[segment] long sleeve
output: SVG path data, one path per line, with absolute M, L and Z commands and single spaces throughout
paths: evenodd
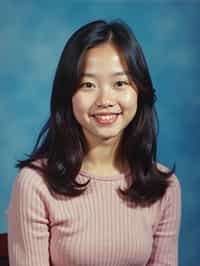
M 30 169 L 23 169 L 17 177 L 14 184 L 11 199 L 7 213 L 8 223 L 8 238 L 9 256 L 10 266 L 46 266 L 50 265 L 49 258 L 49 240 L 48 219 L 43 197 L 44 192 L 44 188 L 38 175 L 33 175 L 33 171 Z
M 147 266 L 178 266 L 178 246 L 181 216 L 181 195 L 180 184 L 176 176 L 173 176 L 173 181 L 168 190 L 161 204 L 161 216 L 159 221 L 156 227 L 153 237 L 153 247 L 151 256 Z
M 99 266 L 120 266 L 135 265 L 158 266 L 177 266 L 178 235 L 180 223 L 180 185 L 178 180 L 174 176 L 172 184 L 168 188 L 163 198 L 150 207 L 142 208 L 136 208 L 129 206 L 123 202 L 116 192 L 119 187 L 123 188 L 126 183 L 125 174 L 109 177 L 92 176 L 82 172 L 77 177 L 79 182 L 86 182 L 90 177 L 90 182 L 86 192 L 78 197 L 71 197 L 60 195 L 53 195 L 49 190 L 43 178 L 34 170 L 27 168 L 21 170 L 15 181 L 7 213 L 8 223 L 8 239 L 10 266 L 59 266 L 63 265 L 70 266 L 86 265 Z

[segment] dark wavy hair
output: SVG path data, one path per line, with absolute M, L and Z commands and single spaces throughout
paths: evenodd
M 154 104 L 156 100 L 155 92 L 145 58 L 141 48 L 133 33 L 127 24 L 120 20 L 115 20 L 108 22 L 102 20 L 98 20 L 87 24 L 80 28 L 70 37 L 65 46 L 62 53 L 57 67 L 52 90 L 50 115 L 48 120 L 42 129 L 39 135 L 33 150 L 26 160 L 18 161 L 16 165 L 20 169 L 26 166 L 40 171 L 50 190 L 53 193 L 70 196 L 79 196 L 86 190 L 90 180 L 83 184 L 78 183 L 76 178 L 81 168 L 83 159 L 88 150 L 87 145 L 81 127 L 75 119 L 72 109 L 72 98 L 75 93 L 81 78 L 81 69 L 86 51 L 94 46 L 107 42 L 111 42 L 117 46 L 122 53 L 127 64 L 131 77 L 139 89 L 138 98 L 138 105 L 136 114 L 134 118 L 124 130 L 120 144 L 120 154 L 123 159 L 127 161 L 131 172 L 131 182 L 126 190 L 118 190 L 119 194 L 124 198 L 140 206 L 150 205 L 162 197 L 170 183 L 169 177 L 175 172 L 175 164 L 172 170 L 166 171 L 159 168 L 156 162 L 158 127 L 159 123 Z M 34 163 L 39 160 L 43 161 L 42 166 Z

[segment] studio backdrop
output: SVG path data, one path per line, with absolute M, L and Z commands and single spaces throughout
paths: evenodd
M 179 248 L 181 266 L 198 266 L 198 242 L 200 234 L 199 224 L 200 214 L 198 198 L 199 200 L 200 171 L 199 167 L 200 159 L 199 145 L 200 129 L 199 125 L 200 107 L 200 70 L 199 57 L 200 37 L 199 33 L 200 23 L 200 1 L 162 1 L 156 0 L 128 1 L 124 0 L 60 1 L 13 1 L 9 0 L 1 3 L 0 16 L 0 215 L 0 232 L 7 232 L 6 210 L 8 206 L 13 182 L 17 172 L 15 166 L 17 159 L 24 159 L 26 154 L 30 153 L 40 129 L 48 117 L 49 111 L 49 102 L 52 84 L 57 63 L 64 44 L 69 37 L 77 28 L 86 23 L 98 19 L 104 19 L 109 20 L 119 18 L 128 23 L 135 33 L 137 38 L 141 44 L 147 59 L 157 97 L 156 106 L 160 123 L 158 141 L 158 161 L 170 167 L 176 162 L 176 172 L 182 187 L 182 217 Z

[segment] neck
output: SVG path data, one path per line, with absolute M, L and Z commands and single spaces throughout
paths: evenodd
M 89 149 L 83 161 L 82 168 L 82 170 L 92 172 L 103 174 L 112 173 L 117 173 L 122 172 L 127 168 L 123 162 L 119 155 L 119 140 L 112 140 L 108 139 L 110 140 L 105 140 L 98 143 L 92 144 L 94 145 L 89 145 Z

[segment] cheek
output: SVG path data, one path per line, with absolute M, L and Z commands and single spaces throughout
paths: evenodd
M 72 101 L 73 112 L 76 118 L 80 118 L 81 117 L 86 113 L 89 111 L 90 106 L 90 102 L 89 102 L 87 97 L 82 97 L 84 96 L 78 94 L 73 96 Z
M 125 94 L 124 95 L 121 99 L 121 104 L 123 105 L 124 109 L 128 111 L 132 111 L 136 109 L 137 109 L 137 93 L 135 91 L 132 91 L 128 92 Z
M 74 96 L 72 99 L 72 106 L 74 115 L 76 119 L 80 122 L 80 114 L 82 113 L 83 107 L 83 103 L 81 98 L 77 96 Z
M 79 98 L 76 94 L 74 97 L 73 95 L 72 102 L 73 111 L 74 113 L 79 112 L 79 111 L 82 107 L 82 102 L 80 98 L 80 96 Z

